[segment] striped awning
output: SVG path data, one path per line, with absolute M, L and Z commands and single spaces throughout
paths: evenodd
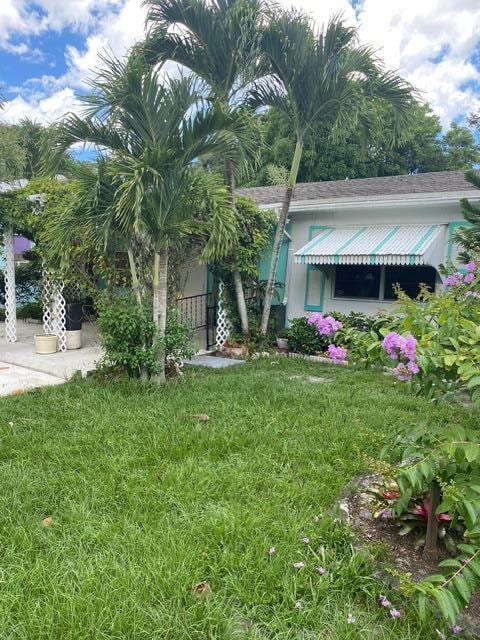
M 388 225 L 325 227 L 310 241 L 295 253 L 295 262 L 299 264 L 323 265 L 346 264 L 379 265 L 436 265 L 443 259 L 444 237 L 445 225 L 424 225 Z

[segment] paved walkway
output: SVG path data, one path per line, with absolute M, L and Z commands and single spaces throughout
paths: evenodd
M 208 355 L 195 355 L 192 359 L 184 361 L 184 364 L 198 366 L 203 366 L 213 368 L 223 368 L 235 365 L 244 364 L 245 362 L 244 360 L 229 358 L 220 357 Z
M 4 362 L 0 362 L 0 396 L 20 394 L 29 389 L 60 384 L 64 383 L 66 379 L 18 366 L 9 364 Z

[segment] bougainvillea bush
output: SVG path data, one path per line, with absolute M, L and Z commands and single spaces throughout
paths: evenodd
M 384 363 L 392 366 L 394 374 L 402 381 L 409 382 L 416 391 L 431 397 L 449 398 L 460 392 L 466 392 L 474 402 L 480 402 L 480 273 L 475 261 L 467 264 L 465 273 L 458 271 L 451 274 L 444 281 L 445 290 L 437 295 L 423 289 L 419 299 L 412 299 L 400 292 L 395 312 L 381 330 L 384 336 L 381 355 Z

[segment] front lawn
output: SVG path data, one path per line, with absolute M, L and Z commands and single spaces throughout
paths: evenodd
M 353 550 L 351 533 L 326 515 L 346 481 L 368 467 L 365 456 L 375 456 L 382 445 L 382 436 L 403 424 L 428 419 L 432 424 L 459 423 L 474 427 L 476 417 L 453 405 L 435 406 L 401 391 L 388 376 L 287 360 L 263 361 L 220 371 L 194 370 L 160 391 L 128 382 L 82 381 L 1 400 L 0 497 L 0 638 L 29 640 L 58 639 L 257 639 L 437 639 L 436 631 L 421 628 L 412 607 L 397 621 L 376 603 L 385 586 L 374 579 L 369 554 Z M 206 580 L 212 591 L 202 599 L 192 594 L 192 586 Z M 308 382 L 306 375 L 329 377 L 326 383 Z M 293 569 L 295 562 L 305 562 L 304 569 Z M 315 570 L 320 564 L 326 571 L 322 576 Z M 196 415 L 207 414 L 210 420 L 200 420 Z M 349 614 L 357 619 L 350 625 Z

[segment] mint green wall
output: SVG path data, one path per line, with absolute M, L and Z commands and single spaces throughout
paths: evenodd
M 276 282 L 279 282 L 285 285 L 286 281 L 287 264 L 288 256 L 289 242 L 288 238 L 284 235 L 280 251 L 278 267 L 277 266 Z M 274 231 L 269 243 L 265 248 L 262 255 L 259 266 L 260 280 L 267 280 L 269 275 L 271 256 L 274 235 Z M 277 293 L 273 300 L 273 305 L 277 305 L 283 303 L 284 292 L 284 288 L 276 288 Z M 286 232 L 290 235 L 291 227 L 291 222 L 289 221 L 285 228 Z

